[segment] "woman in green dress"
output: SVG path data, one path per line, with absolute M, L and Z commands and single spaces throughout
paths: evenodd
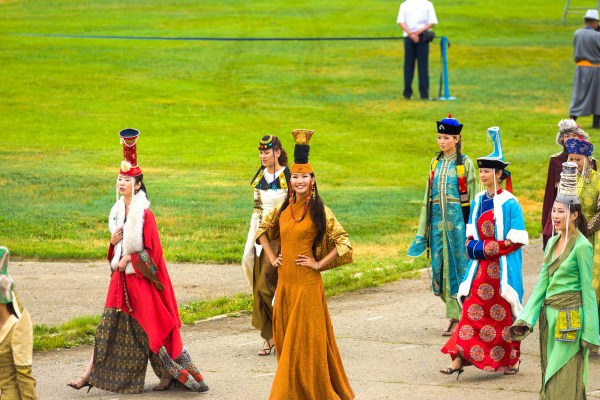
M 599 344 L 598 317 L 596 302 L 596 296 L 591 284 L 592 266 L 592 246 L 586 238 L 587 224 L 581 210 L 580 200 L 577 196 L 577 164 L 568 162 L 563 164 L 563 172 L 557 197 L 552 208 L 552 221 L 558 234 L 549 239 L 537 284 L 526 305 L 510 329 L 512 340 L 522 340 L 530 333 L 539 317 L 540 347 L 542 378 L 542 385 L 539 398 L 543 400 L 585 399 L 588 370 L 588 351 L 597 351 Z

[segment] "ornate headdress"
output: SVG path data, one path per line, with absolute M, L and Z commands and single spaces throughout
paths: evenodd
M 580 204 L 580 200 L 577 194 L 577 164 L 573 162 L 564 162 L 558 189 L 558 193 L 555 202 L 561 203 L 569 206 L 569 207 L 566 207 L 566 229 L 565 234 L 567 239 L 564 243 L 562 253 L 566 247 L 567 241 L 569 237 L 569 231 L 570 205 Z M 554 225 L 553 223 L 552 235 L 554 236 Z
M 311 165 L 308 162 L 308 158 L 310 149 L 309 142 L 315 130 L 295 129 L 292 134 L 296 142 L 294 153 L 294 162 L 291 168 L 291 173 L 306 173 L 313 174 L 314 172 Z M 293 206 L 291 210 L 292 217 L 297 223 L 303 220 L 307 212 L 310 202 L 315 199 L 317 191 L 316 184 L 313 180 L 309 189 L 307 201 L 306 202 L 302 213 L 299 218 L 295 218 Z M 296 202 L 296 195 L 291 185 L 290 184 L 289 194 L 289 203 L 292 204 Z
M 564 139 L 566 135 L 571 134 L 576 134 L 581 139 L 589 140 L 589 135 L 579 127 L 579 125 L 572 119 L 561 119 L 557 125 L 559 128 L 559 130 L 556 137 L 556 141 L 559 146 L 564 146 Z
M 299 129 L 295 129 L 292 134 L 296 142 L 294 153 L 294 162 L 291 168 L 291 173 L 314 173 L 312 166 L 308 162 L 309 153 L 310 149 L 309 142 L 315 131 L 313 130 Z
M 486 157 L 477 158 L 477 164 L 479 168 L 491 168 L 495 170 L 502 170 L 503 173 L 501 179 L 506 179 L 506 190 L 512 193 L 511 173 L 506 169 L 510 163 L 504 161 L 504 155 L 501 141 L 500 128 L 498 127 L 489 127 L 487 132 L 494 145 L 494 151 Z
M 437 129 L 437 133 L 452 135 L 460 135 L 463 125 L 459 123 L 456 119 L 452 117 L 452 114 L 448 114 L 448 117 L 443 119 L 440 121 L 436 121 Z
M 565 141 L 564 142 L 568 154 L 577 154 L 586 156 L 591 157 L 594 149 L 594 145 L 586 140 L 574 138 L 570 138 Z
M 558 189 L 558 193 L 555 201 L 564 204 L 580 204 L 580 200 L 577 193 L 577 164 L 573 162 L 564 162 Z
M 122 129 L 119 133 L 120 139 L 123 146 L 123 162 L 122 160 L 119 174 L 121 175 L 133 177 L 141 175 L 142 171 L 137 162 L 137 147 L 136 149 L 137 140 L 140 134 L 138 130 L 132 128 Z
M 259 145 L 258 150 L 265 150 L 272 149 L 274 146 L 273 137 L 275 136 L 269 135 L 264 135 L 260 141 Z

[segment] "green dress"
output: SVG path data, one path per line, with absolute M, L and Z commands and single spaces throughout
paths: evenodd
M 564 250 L 559 258 L 555 259 L 554 254 L 560 235 L 553 236 L 548 243 L 537 284 L 526 305 L 511 328 L 511 335 L 514 340 L 521 340 L 533 331 L 533 327 L 539 317 L 540 341 L 540 351 L 542 374 L 542 387 L 540 391 L 540 398 L 545 400 L 584 399 L 588 372 L 588 354 L 590 350 L 597 351 L 599 342 L 598 318 L 596 296 L 591 284 L 592 266 L 592 244 L 577 230 L 571 233 Z M 527 327 L 526 331 L 522 336 L 515 330 L 516 326 Z

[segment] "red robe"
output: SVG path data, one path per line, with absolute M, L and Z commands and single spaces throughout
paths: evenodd
M 143 229 L 144 247 L 157 269 L 156 275 L 164 289 L 159 290 L 143 276 L 137 266 L 142 261 L 138 253 L 131 254 L 131 261 L 136 274 L 126 274 L 117 270 L 113 271 L 108 290 L 105 307 L 110 308 L 116 308 L 132 316 L 140 325 L 147 334 L 151 351 L 156 354 L 163 345 L 173 360 L 181 354 L 183 346 L 180 334 L 181 322 L 172 285 L 164 259 L 154 214 L 147 208 L 144 212 L 144 225 Z M 111 243 L 108 252 L 108 262 L 112 261 L 114 254 L 114 247 Z M 128 307 L 124 290 L 124 284 L 127 289 Z

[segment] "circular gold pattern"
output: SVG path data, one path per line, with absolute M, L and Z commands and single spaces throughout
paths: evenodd
M 502 337 L 504 341 L 508 343 L 512 343 L 512 339 L 510 333 L 510 326 L 507 326 L 502 329 Z
M 492 348 L 490 352 L 490 356 L 493 361 L 498 362 L 503 358 L 505 354 L 505 349 L 501 346 L 496 346 Z
M 495 279 L 499 279 L 499 266 L 498 262 L 497 262 L 493 261 L 495 262 L 490 262 L 487 268 L 487 273 L 490 278 Z
M 493 240 L 486 243 L 485 242 L 484 249 L 484 253 L 486 257 L 496 257 L 499 253 L 499 245 L 497 241 Z
M 482 237 L 482 239 L 491 239 L 495 237 L 494 225 L 493 221 L 489 220 L 485 220 L 481 225 Z
M 485 342 L 488 343 L 494 340 L 496 336 L 496 331 L 494 327 L 490 325 L 486 325 L 481 328 L 481 329 L 479 333 L 480 339 Z
M 476 280 L 480 278 L 481 276 L 481 269 L 480 265 L 479 265 L 473 279 Z
M 472 359 L 477 362 L 479 362 L 483 361 L 484 357 L 484 351 L 482 347 L 478 345 L 476 345 L 471 348 L 470 353 L 471 359 Z
M 480 320 L 483 316 L 484 315 L 484 311 L 482 307 L 477 304 L 473 304 L 468 308 L 467 313 L 468 311 L 468 316 L 471 320 L 476 321 Z
M 505 319 L 506 315 L 506 311 L 502 306 L 498 304 L 494 304 L 490 309 L 490 315 L 493 319 L 497 321 L 501 321 Z
M 494 291 L 493 287 L 489 284 L 485 283 L 482 283 L 479 287 L 477 291 L 477 294 L 480 298 L 481 299 L 485 301 L 490 300 L 494 295 Z
M 466 341 L 469 340 L 473 337 L 474 333 L 474 329 L 469 325 L 463 325 L 460 329 L 459 332 L 459 338 Z

